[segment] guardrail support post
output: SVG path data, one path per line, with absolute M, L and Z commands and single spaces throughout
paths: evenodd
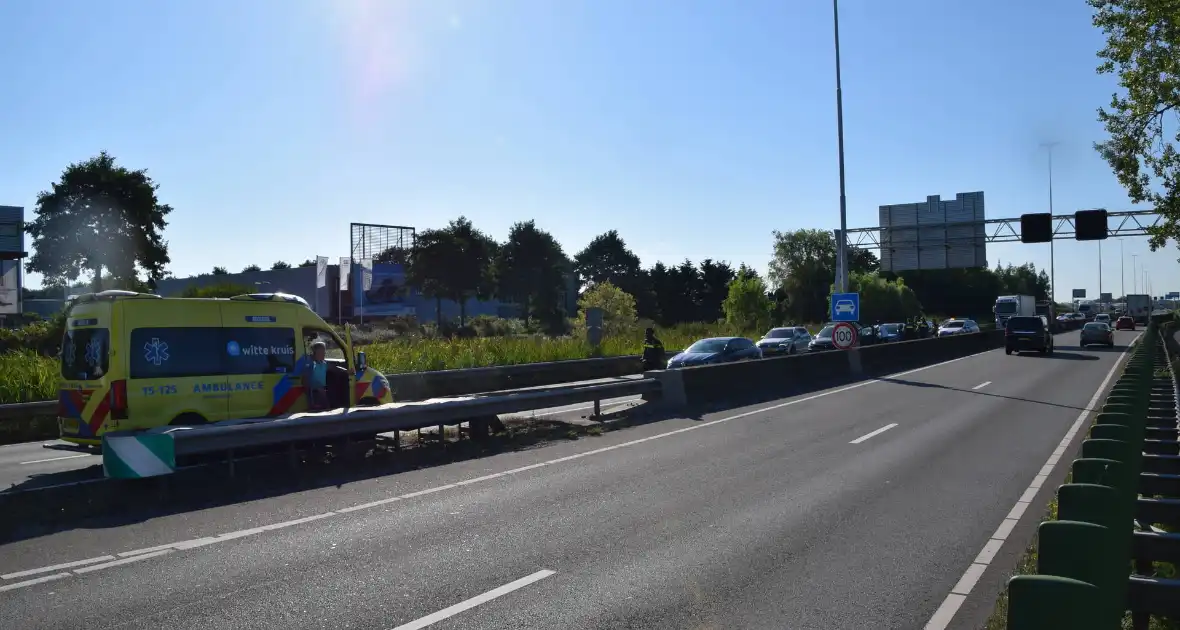
M 593 414 L 596 420 L 601 416 L 601 408 L 599 399 L 595 399 L 593 402 Z

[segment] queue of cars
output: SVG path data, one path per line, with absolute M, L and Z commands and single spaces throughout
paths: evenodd
M 813 336 L 804 326 L 788 326 L 772 328 L 756 342 L 742 337 L 719 337 L 700 339 L 668 361 L 668 369 L 693 366 L 756 359 L 775 356 L 788 356 L 803 353 L 836 350 L 831 337 L 837 322 L 833 322 L 826 325 Z M 856 322 L 848 322 L 858 329 L 858 346 L 901 341 L 904 337 L 904 323 L 887 323 L 867 326 Z M 937 326 L 932 322 L 927 322 L 929 328 L 938 336 L 979 332 L 980 328 L 974 320 L 964 319 L 950 319 Z

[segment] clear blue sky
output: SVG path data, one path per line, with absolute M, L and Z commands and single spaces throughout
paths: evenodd
M 225 267 L 348 255 L 349 221 L 436 227 L 461 214 L 501 240 L 514 220 L 535 219 L 573 254 L 599 232 L 616 227 L 646 264 L 708 257 L 767 268 L 774 230 L 839 227 L 831 8 L 827 2 L 687 0 L 10 0 L 0 6 L 0 203 L 31 206 L 67 164 L 107 149 L 129 168 L 148 168 L 174 212 L 166 232 L 177 277 Z M 1094 110 L 1109 100 L 1114 81 L 1093 73 L 1102 39 L 1083 0 L 964 2 L 844 0 L 841 7 L 849 226 L 875 226 L 878 206 L 983 189 L 991 219 L 1047 210 L 1046 141 L 1055 141 L 1055 206 L 1058 213 L 1093 207 L 1130 208 L 1126 195 L 1090 145 L 1104 136 Z M 1076 287 L 1098 292 L 1097 243 L 1061 242 L 1056 247 L 1058 298 Z M 1176 246 L 1150 255 L 1144 238 L 1126 240 L 1126 290 L 1132 291 L 1131 253 L 1150 274 L 1155 293 L 1180 288 Z M 988 259 L 1048 267 L 1048 245 L 989 245 Z M 1120 292 L 1119 245 L 1105 244 L 1104 290 Z

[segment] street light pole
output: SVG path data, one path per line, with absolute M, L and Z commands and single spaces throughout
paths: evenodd
M 1098 277 L 1099 299 L 1101 300 L 1102 291 L 1103 287 L 1102 268 L 1102 252 L 1101 241 L 1098 241 Z
M 1124 244 L 1122 239 L 1119 240 L 1120 246 L 1120 263 L 1121 291 L 1124 301 L 1126 296 L 1125 287 L 1125 256 L 1123 252 L 1123 246 Z
M 1133 254 L 1131 255 L 1133 262 L 1132 274 L 1133 282 L 1133 292 L 1138 293 L 1138 282 L 1137 259 L 1138 254 Z
M 1048 150 L 1048 172 L 1049 194 L 1049 208 L 1051 219 L 1050 258 L 1051 272 L 1051 289 L 1050 296 L 1051 300 L 1055 302 L 1055 292 L 1056 288 L 1055 279 L 1055 260 L 1054 241 L 1055 233 L 1053 217 L 1053 148 L 1060 143 L 1057 142 L 1050 142 L 1040 145 Z
M 847 292 L 847 280 L 848 276 L 846 242 L 847 219 L 846 214 L 845 166 L 844 157 L 844 137 L 843 130 L 841 74 L 838 16 L 838 0 L 833 0 L 833 14 L 836 78 L 836 98 L 837 116 L 840 205 L 840 234 L 837 245 L 837 274 L 836 282 L 838 292 Z

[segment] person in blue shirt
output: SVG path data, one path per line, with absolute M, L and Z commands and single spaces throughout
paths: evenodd
M 303 384 L 309 396 L 309 405 L 312 410 L 325 409 L 330 406 L 327 389 L 327 377 L 328 365 L 325 358 L 326 352 L 326 344 L 321 341 L 315 341 L 310 345 L 311 359 L 303 374 Z

